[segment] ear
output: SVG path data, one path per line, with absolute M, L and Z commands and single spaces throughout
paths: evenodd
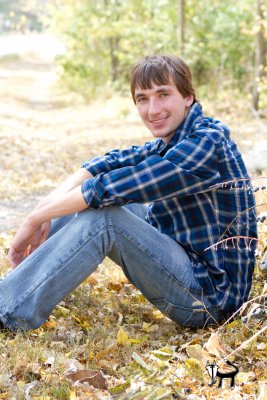
M 189 107 L 193 104 L 193 99 L 194 101 L 193 95 L 190 95 L 185 98 L 186 102 L 185 104 L 188 108 Z

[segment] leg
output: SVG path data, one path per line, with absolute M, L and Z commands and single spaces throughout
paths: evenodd
M 133 282 L 153 304 L 175 321 L 182 324 L 194 326 L 204 325 L 210 314 L 217 318 L 216 312 L 212 306 L 203 296 L 202 291 L 193 275 L 190 262 L 184 250 L 174 241 L 161 233 L 125 207 L 108 207 L 101 210 L 86 210 L 78 214 L 52 236 L 25 260 L 0 283 L 0 318 L 11 330 L 24 329 L 33 329 L 41 325 L 48 317 L 57 304 L 95 270 L 105 257 L 109 256 L 118 262 Z
M 203 327 L 218 323 L 222 320 L 222 316 L 203 294 L 203 290 L 200 286 L 195 277 L 192 268 L 192 264 L 185 251 L 178 243 L 149 225 L 149 230 L 144 226 L 140 223 L 141 231 L 139 235 L 131 236 L 131 226 L 128 226 L 128 236 L 127 234 L 126 221 L 123 233 L 118 241 L 118 246 L 113 247 L 109 255 L 112 260 L 122 267 L 125 274 L 128 278 L 143 294 L 153 305 L 175 322 L 184 326 L 197 327 Z M 135 204 L 131 204 L 126 207 L 137 216 L 145 220 L 146 212 L 146 206 Z

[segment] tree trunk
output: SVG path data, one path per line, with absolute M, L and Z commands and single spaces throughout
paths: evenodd
M 259 87 L 264 77 L 266 65 L 266 47 L 267 49 L 265 36 L 264 17 L 264 0 L 257 0 L 257 17 L 259 25 L 258 30 L 256 36 L 255 61 L 254 79 L 253 92 L 253 108 L 258 111 L 259 109 L 260 92 Z
M 184 35 L 185 29 L 185 21 L 184 10 L 185 0 L 178 0 L 178 45 L 181 57 L 182 56 L 184 55 L 185 37 L 185 33 Z
M 117 56 L 117 51 L 119 44 L 120 39 L 117 37 L 113 37 L 108 40 L 109 46 L 110 55 L 111 65 L 111 77 L 113 84 L 118 78 L 119 60 Z

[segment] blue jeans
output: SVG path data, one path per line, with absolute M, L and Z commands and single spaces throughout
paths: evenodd
M 98 210 L 88 209 L 73 216 L 64 217 L 53 221 L 50 237 L 3 280 L 0 284 L 0 318 L 7 327 L 14 331 L 35 329 L 41 325 L 49 316 L 56 305 L 96 270 L 97 266 L 108 256 L 121 267 L 128 278 L 156 308 L 180 325 L 194 327 L 208 326 L 221 321 L 222 317 L 217 309 L 208 301 L 193 274 L 191 262 L 183 248 L 167 235 L 163 234 L 145 221 L 146 209 L 144 205 L 133 204 L 125 207 L 108 207 Z

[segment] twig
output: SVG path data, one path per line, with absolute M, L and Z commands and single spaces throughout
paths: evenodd
M 215 188 L 226 186 L 229 184 L 235 184 L 241 181 L 249 181 L 263 179 L 267 179 L 267 176 L 261 176 L 259 177 L 241 178 L 236 178 L 236 179 L 224 182 L 217 183 L 209 187 L 210 189 Z
M 226 228 L 225 230 L 220 237 L 219 240 L 222 238 L 233 224 L 237 218 L 238 218 L 244 213 L 262 206 L 266 206 L 267 204 L 267 203 L 262 203 L 262 204 L 251 206 L 253 207 L 248 208 L 237 214 L 237 215 Z
M 264 326 L 256 333 L 250 338 L 244 342 L 236 349 L 231 352 L 227 357 L 228 358 L 230 357 L 239 351 L 243 349 L 258 336 L 264 332 L 266 329 L 267 331 L 267 326 Z
M 233 236 L 220 241 L 212 245 L 205 249 L 203 250 L 206 251 L 210 249 L 215 247 L 216 250 L 217 246 L 228 241 L 232 240 L 232 243 L 235 240 L 244 239 L 248 240 L 250 242 L 249 245 L 249 249 L 250 247 L 251 241 L 257 241 L 260 239 L 256 238 L 247 236 Z
M 226 321 L 225 321 L 223 325 L 218 328 L 218 331 L 221 331 L 229 322 L 229 321 L 241 311 L 246 308 L 247 305 L 251 303 L 256 301 L 257 300 L 262 298 L 267 297 L 267 293 L 266 293 L 259 295 L 244 303 L 242 305 L 238 310 L 236 310 L 234 314 L 232 314 L 230 318 Z

